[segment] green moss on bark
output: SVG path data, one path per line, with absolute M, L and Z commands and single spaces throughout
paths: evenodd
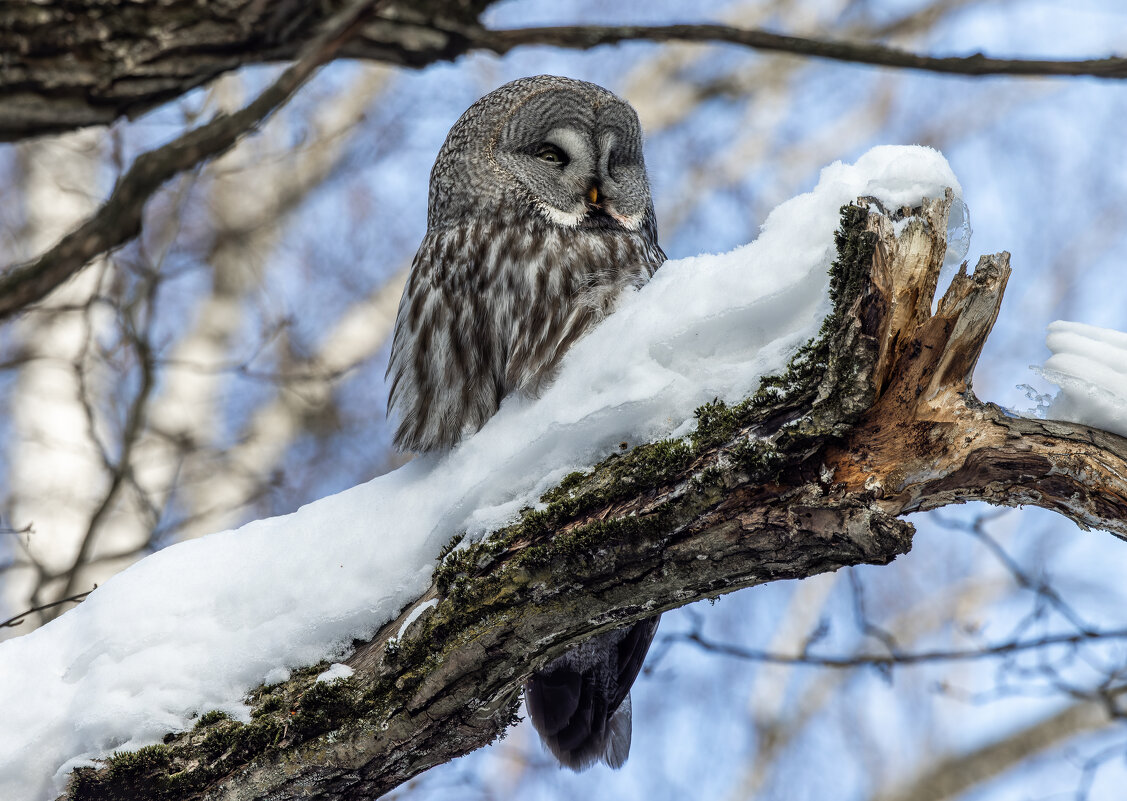
M 145 747 L 135 752 L 116 753 L 107 760 L 103 769 L 79 768 L 73 772 L 67 797 L 71 801 L 123 801 L 176 799 L 209 786 L 218 779 L 259 756 L 315 738 L 370 713 L 373 701 L 350 678 L 318 683 L 314 678 L 327 667 L 327 662 L 294 672 L 288 683 L 258 688 L 247 700 L 253 707 L 249 724 L 233 720 L 223 712 L 212 711 L 200 716 L 193 730 L 172 736 L 166 744 Z
M 199 717 L 195 725 L 196 730 L 204 729 L 217 723 L 230 719 L 227 713 L 218 710 L 214 710 L 203 714 Z
M 871 406 L 874 393 L 868 381 L 868 374 L 875 359 L 875 345 L 860 335 L 855 306 L 867 284 L 877 240 L 875 233 L 865 230 L 868 210 L 852 205 L 842 206 L 840 227 L 834 237 L 839 257 L 831 264 L 829 295 L 833 305 L 831 313 L 824 318 L 817 335 L 800 348 L 782 373 L 764 377 L 758 390 L 749 400 L 754 411 L 779 415 L 788 411 L 802 411 L 800 427 L 812 433 L 838 433 Z

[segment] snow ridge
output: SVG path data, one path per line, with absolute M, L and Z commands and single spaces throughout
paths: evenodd
M 1047 410 L 1047 418 L 1080 423 L 1127 436 L 1127 333 L 1076 322 L 1056 321 L 1049 325 L 1046 343 L 1052 353 L 1037 373 L 1062 388 Z

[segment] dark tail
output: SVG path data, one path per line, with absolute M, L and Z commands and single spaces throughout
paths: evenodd
M 635 623 L 629 627 L 595 636 L 578 645 L 530 677 L 525 686 L 525 697 L 529 717 L 547 747 L 564 766 L 579 771 L 600 760 L 613 768 L 622 767 L 629 753 L 631 738 L 631 709 L 629 690 L 640 670 L 659 621 L 658 616 Z

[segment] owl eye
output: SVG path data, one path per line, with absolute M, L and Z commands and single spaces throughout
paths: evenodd
M 565 165 L 570 161 L 562 149 L 555 145 L 548 143 L 544 143 L 538 147 L 535 153 L 536 158 L 551 164 Z

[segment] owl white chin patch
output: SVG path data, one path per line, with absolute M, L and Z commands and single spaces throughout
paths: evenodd
M 571 227 L 577 226 L 585 215 L 586 209 L 583 204 L 579 204 L 576 208 L 569 212 L 563 211 L 547 204 L 541 201 L 537 201 L 536 206 L 547 219 L 559 225 Z
M 643 219 L 643 215 L 639 213 L 632 215 L 626 215 L 620 214 L 612 209 L 607 209 L 610 216 L 622 225 L 627 231 L 634 231 L 638 230 L 642 223 Z
M 542 201 L 537 201 L 535 205 L 542 214 L 550 221 L 565 227 L 577 227 L 589 211 L 584 204 L 578 204 L 573 211 L 563 211 Z M 607 207 L 606 212 L 628 231 L 635 231 L 639 229 L 643 221 L 643 214 L 624 215 L 617 212 L 611 207 Z

